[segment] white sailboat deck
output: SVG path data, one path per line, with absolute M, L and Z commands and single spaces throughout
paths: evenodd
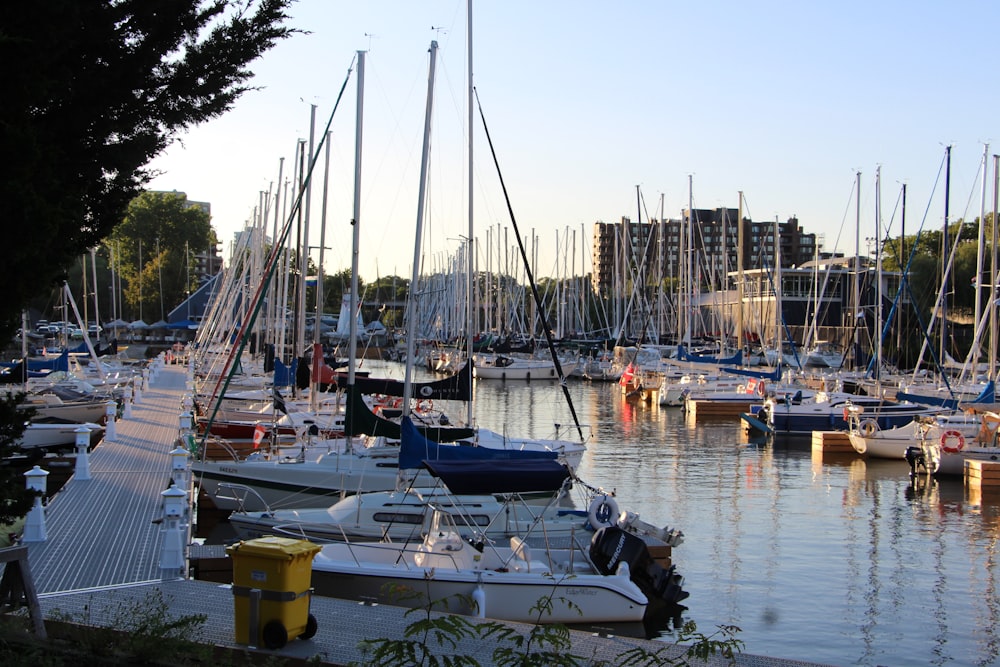
M 124 610 L 138 608 L 153 596 L 163 599 L 176 617 L 204 614 L 207 619 L 191 640 L 242 651 L 247 646 L 235 643 L 233 594 L 229 586 L 160 574 L 161 523 L 153 523 L 163 515 L 161 494 L 170 484 L 170 455 L 177 436 L 187 373 L 183 366 L 165 366 L 156 375 L 127 419 L 117 421 L 115 440 L 103 442 L 90 454 L 90 480 L 70 479 L 50 501 L 46 511 L 46 541 L 29 543 L 29 565 L 44 617 L 69 619 L 95 626 L 112 626 Z M 345 664 L 365 661 L 357 644 L 363 639 L 402 638 L 407 625 L 415 619 L 401 608 L 313 596 L 310 611 L 318 619 L 318 633 L 308 641 L 294 639 L 278 651 L 256 650 L 282 657 L 319 660 L 316 664 Z M 573 631 L 571 653 L 614 663 L 617 656 L 638 645 L 655 651 L 665 646 L 658 642 Z M 489 666 L 496 643 L 490 640 L 463 643 L 462 652 Z M 735 661 L 740 665 L 804 665 L 811 664 L 742 654 Z M 705 664 L 727 664 L 723 659 L 712 659 Z

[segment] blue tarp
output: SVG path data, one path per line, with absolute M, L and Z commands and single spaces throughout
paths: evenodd
M 678 360 L 705 363 L 712 363 L 722 365 L 738 365 L 742 364 L 742 350 L 737 350 L 736 353 L 728 357 L 721 357 L 699 354 L 695 354 L 688 352 L 686 346 L 682 344 L 677 347 L 676 356 Z
M 422 435 L 409 417 L 403 417 L 400 428 L 400 442 L 399 465 L 400 469 L 414 469 L 423 467 L 426 461 L 454 460 L 473 461 L 554 460 L 559 456 L 556 452 L 537 450 L 514 450 L 475 446 L 467 444 L 440 444 L 429 439 Z
M 515 459 L 511 460 L 469 461 L 465 460 L 428 460 L 423 462 L 427 469 L 442 480 L 452 494 L 510 493 L 518 493 L 548 491 L 557 492 L 569 477 L 569 472 L 565 465 L 550 459 Z
M 274 386 L 279 387 L 288 387 L 294 385 L 298 362 L 298 358 L 294 359 L 290 365 L 286 365 L 278 358 L 274 358 Z
M 904 391 L 897 392 L 896 399 L 902 401 L 909 401 L 918 404 L 939 407 L 955 410 L 959 409 L 960 405 L 990 405 L 995 403 L 995 382 L 991 380 L 987 384 L 978 397 L 970 401 L 963 402 L 953 396 L 949 398 L 938 397 L 922 395 L 918 393 L 902 392 Z

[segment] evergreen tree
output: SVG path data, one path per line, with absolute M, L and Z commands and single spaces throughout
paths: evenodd
M 13 251 L 6 255 L 4 300 L 0 300 L 0 336 L 9 341 L 29 300 L 62 280 L 75 259 L 99 244 L 125 216 L 127 206 L 153 177 L 147 165 L 185 129 L 221 115 L 249 88 L 249 64 L 294 30 L 284 26 L 290 0 L 49 0 L 5 3 L 0 26 L 0 199 Z M 30 506 L 22 479 L 0 478 L 0 520 Z M 0 412 L 0 456 L 11 451 L 22 417 L 7 403 Z
M 0 25 L 0 143 L 0 201 L 4 202 L 6 228 L 16 230 L 17 252 L 7 254 L 5 298 L 0 304 L 0 335 L 9 338 L 17 326 L 18 314 L 32 296 L 46 291 L 80 255 L 99 244 L 123 218 L 127 207 L 153 176 L 146 165 L 183 130 L 223 114 L 249 87 L 249 64 L 294 30 L 283 26 L 290 0 L 50 0 L 6 4 Z

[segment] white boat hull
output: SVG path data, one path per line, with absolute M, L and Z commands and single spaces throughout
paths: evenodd
M 649 600 L 626 574 L 602 575 L 586 571 L 553 571 L 540 562 L 496 568 L 483 564 L 474 568 L 456 568 L 444 554 L 435 554 L 434 567 L 420 567 L 414 561 L 416 548 L 402 552 L 397 544 L 327 544 L 313 560 L 312 585 L 317 594 L 400 606 L 421 607 L 430 602 L 442 601 L 434 610 L 526 623 L 641 622 Z M 552 597 L 552 614 L 542 613 L 533 608 L 539 601 Z M 476 599 L 483 600 L 484 609 L 479 610 Z M 466 543 L 463 550 L 473 550 Z

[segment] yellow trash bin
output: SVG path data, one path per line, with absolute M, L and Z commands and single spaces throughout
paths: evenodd
M 310 639 L 317 632 L 317 621 L 310 612 L 312 559 L 321 547 L 308 541 L 277 537 L 261 537 L 231 545 L 226 549 L 233 563 L 233 582 L 235 642 L 255 647 L 263 645 L 270 649 L 282 648 L 290 638 Z

